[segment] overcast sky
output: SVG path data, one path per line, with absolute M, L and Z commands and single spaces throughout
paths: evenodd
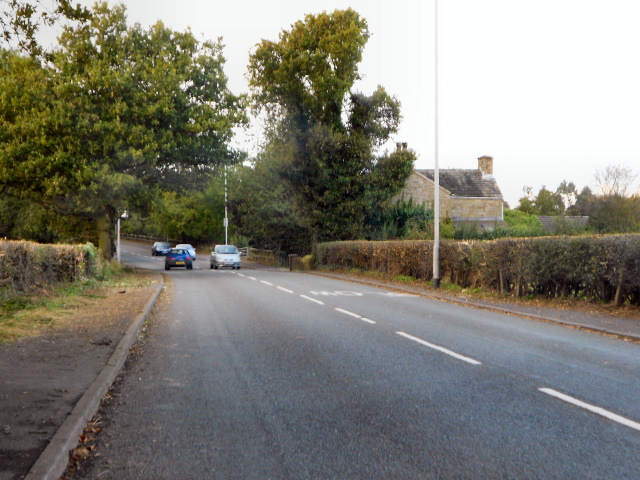
M 439 0 L 439 168 L 477 168 L 477 158 L 484 155 L 494 156 L 494 174 L 507 202 L 515 208 L 526 184 L 536 191 L 543 185 L 554 191 L 562 180 L 573 181 L 580 190 L 585 184 L 595 188 L 594 173 L 612 163 L 629 167 L 640 174 L 640 63 L 637 52 L 640 45 L 640 0 Z M 245 76 L 249 52 L 262 39 L 277 40 L 279 33 L 307 14 L 351 7 L 367 20 L 371 35 L 359 70 L 363 77 L 355 89 L 371 94 L 379 84 L 402 103 L 403 122 L 395 141 L 407 142 L 418 154 L 417 169 L 434 167 L 434 0 L 273 0 L 269 2 L 250 0 L 124 0 L 130 21 L 147 26 L 159 21 L 176 30 L 190 29 L 201 39 L 223 38 L 227 62 L 225 70 L 233 93 L 248 92 Z

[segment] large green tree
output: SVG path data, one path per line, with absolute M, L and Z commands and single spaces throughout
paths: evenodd
M 95 5 L 90 23 L 65 27 L 60 39 L 60 48 L 54 52 L 52 66 L 41 66 L 35 61 L 6 51 L 3 56 L 3 68 L 9 74 L 2 84 L 0 118 L 5 127 L 0 150 L 0 186 L 11 193 L 39 201 L 59 213 L 81 218 L 94 224 L 101 250 L 108 256 L 115 219 L 126 209 L 146 206 L 160 189 L 184 190 L 197 176 L 209 174 L 216 165 L 234 162 L 237 154 L 228 147 L 233 127 L 245 121 L 243 101 L 228 90 L 223 69 L 224 61 L 221 42 L 198 42 L 190 32 L 174 32 L 159 23 L 146 30 L 139 25 L 127 26 L 124 6 L 109 8 L 104 4 Z
M 366 22 L 352 9 L 307 16 L 293 25 L 290 31 L 283 31 L 277 42 L 263 40 L 250 57 L 249 82 L 253 92 L 254 106 L 267 117 L 270 157 L 277 162 L 279 178 L 291 192 L 293 209 L 302 226 L 310 230 L 315 240 L 348 239 L 362 236 L 367 218 L 401 189 L 412 170 L 415 154 L 409 150 L 399 150 L 392 153 L 375 154 L 396 131 L 400 121 L 400 104 L 380 86 L 371 96 L 352 91 L 355 81 L 359 78 L 358 67 L 369 34 Z

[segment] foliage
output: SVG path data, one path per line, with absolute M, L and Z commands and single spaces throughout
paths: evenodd
M 159 23 L 144 31 L 140 25 L 127 26 L 124 7 L 116 6 L 111 10 L 101 3 L 95 6 L 90 22 L 74 27 L 66 26 L 60 38 L 59 48 L 52 55 L 52 68 L 10 52 L 3 52 L 1 66 L 4 73 L 0 87 L 0 118 L 5 126 L 0 134 L 0 189 L 17 198 L 27 198 L 47 206 L 58 214 L 71 215 L 93 224 L 103 254 L 108 254 L 116 218 L 126 209 L 145 209 L 160 189 L 177 190 L 188 188 L 199 176 L 210 172 L 216 165 L 234 162 L 238 155 L 227 146 L 234 126 L 244 122 L 243 99 L 233 96 L 227 89 L 223 68 L 222 44 L 197 41 L 191 33 L 173 32 Z
M 16 48 L 33 56 L 49 56 L 49 52 L 46 52 L 42 45 L 37 42 L 37 34 L 43 27 L 51 27 L 63 20 L 85 22 L 91 17 L 91 12 L 86 8 L 78 4 L 74 7 L 70 0 L 52 0 L 52 8 L 48 9 L 43 6 L 40 0 L 0 0 L 0 17 L 1 39 L 8 45 L 14 44 Z
M 276 182 L 281 182 L 298 224 L 304 230 L 309 230 L 314 240 L 356 238 L 364 234 L 368 218 L 401 189 L 412 170 L 415 153 L 405 150 L 375 156 L 374 151 L 386 142 L 397 129 L 400 118 L 400 104 L 380 87 L 370 96 L 350 91 L 359 74 L 357 69 L 369 34 L 366 21 L 351 9 L 308 16 L 295 23 L 290 31 L 283 31 L 277 42 L 263 40 L 250 57 L 249 82 L 253 92 L 254 106 L 268 117 L 268 158 L 275 163 Z
M 504 220 L 508 225 L 510 235 L 516 237 L 523 237 L 544 235 L 544 231 L 541 224 L 536 215 L 529 213 L 527 213 L 519 209 L 504 209 Z
M 179 239 L 183 242 L 205 243 L 212 242 L 222 243 L 224 239 L 224 229 L 223 225 L 224 211 L 224 190 L 223 179 L 212 177 L 208 186 L 205 191 L 194 190 L 182 193 L 167 191 L 162 193 L 160 197 L 155 203 L 145 225 L 145 233 L 154 236 Z
M 230 222 L 236 234 L 247 237 L 251 246 L 292 253 L 304 254 L 309 251 L 311 240 L 311 231 L 299 218 L 295 210 L 291 194 L 277 173 L 277 158 L 270 157 L 268 148 L 256 160 L 253 166 L 236 167 L 229 175 L 229 211 Z
M 570 189 L 566 181 L 563 181 L 559 189 L 553 192 L 542 186 L 537 195 L 534 196 L 530 187 L 525 187 L 526 196 L 522 197 L 519 202 L 517 209 L 528 214 L 543 215 L 560 215 L 565 213 L 565 200 L 563 195 L 567 195 Z
M 370 239 L 383 240 L 394 238 L 413 238 L 428 235 L 431 230 L 429 223 L 433 220 L 434 216 L 433 211 L 428 209 L 425 204 L 416 205 L 411 197 L 408 201 L 401 197 L 396 202 L 384 207 L 379 211 L 372 212 L 366 222 L 370 233 L 366 236 Z
M 570 296 L 620 304 L 625 302 L 640 306 L 640 235 L 611 235 L 607 236 L 590 236 L 523 238 L 508 238 L 489 241 L 441 241 L 441 277 L 444 282 L 452 282 L 464 288 L 481 288 L 519 295 L 541 295 L 553 297 Z M 429 281 L 433 278 L 432 259 L 433 241 L 363 242 L 331 242 L 317 245 L 315 252 L 319 268 L 337 268 L 378 270 L 393 276 L 410 276 Z
M 640 189 L 633 185 L 639 176 L 629 167 L 609 163 L 604 169 L 596 171 L 595 179 L 601 193 L 597 194 L 585 186 L 579 194 L 573 182 L 563 181 L 553 193 L 543 186 L 535 197 L 530 188 L 525 186 L 525 196 L 521 198 L 517 210 L 529 214 L 559 216 L 554 223 L 554 235 L 582 233 L 569 222 L 564 220 L 562 216 L 589 216 L 587 230 L 598 233 L 629 233 L 640 232 Z
M 23 291 L 31 289 L 37 286 L 41 288 L 58 283 L 75 282 L 81 278 L 95 274 L 100 268 L 100 259 L 94 246 L 90 244 L 84 246 L 70 245 L 45 245 L 22 241 L 12 241 L 0 240 L 0 285 L 8 286 L 17 291 Z

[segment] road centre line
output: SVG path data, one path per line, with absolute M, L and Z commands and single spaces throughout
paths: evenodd
M 247 277 L 245 275 L 240 273 L 236 273 L 238 276 L 243 277 Z M 232 272 L 234 273 L 236 272 Z
M 588 404 L 579 400 L 549 388 L 539 388 L 539 391 L 584 409 L 602 416 L 613 421 L 633 429 L 640 431 L 640 424 L 631 420 L 608 411 L 600 407 Z
M 403 332 L 396 332 L 397 334 L 420 344 L 435 350 L 439 351 L 455 358 L 462 361 L 469 363 L 473 365 L 481 365 L 481 362 L 468 357 L 464 356 L 440 346 L 430 343 L 416 337 L 410 335 Z
M 305 295 L 300 295 L 301 298 L 305 299 L 320 305 L 325 305 L 325 303 L 319 300 L 309 297 Z
M 335 310 L 363 321 L 370 324 L 376 324 L 376 322 L 374 321 L 361 316 L 361 315 L 336 307 Z
M 271 283 L 263 280 L 261 280 L 261 283 L 269 286 L 273 286 L 275 285 Z
M 277 289 L 281 290 L 285 292 L 293 294 L 294 293 L 293 291 L 280 286 L 277 286 Z
M 257 281 L 257 278 L 249 276 L 245 277 L 253 281 Z

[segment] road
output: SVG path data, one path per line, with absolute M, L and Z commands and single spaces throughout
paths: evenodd
M 142 352 L 131 360 L 114 392 L 114 400 L 107 406 L 97 456 L 80 478 L 240 478 L 263 479 L 424 478 L 453 479 L 521 478 L 640 479 L 640 345 L 601 335 L 312 275 L 265 268 L 244 268 L 238 271 L 208 269 L 208 256 L 200 254 L 193 271 L 170 270 L 170 286 L 148 329 Z M 124 243 L 122 259 L 135 267 L 163 270 L 162 258 L 150 258 L 150 248 Z

